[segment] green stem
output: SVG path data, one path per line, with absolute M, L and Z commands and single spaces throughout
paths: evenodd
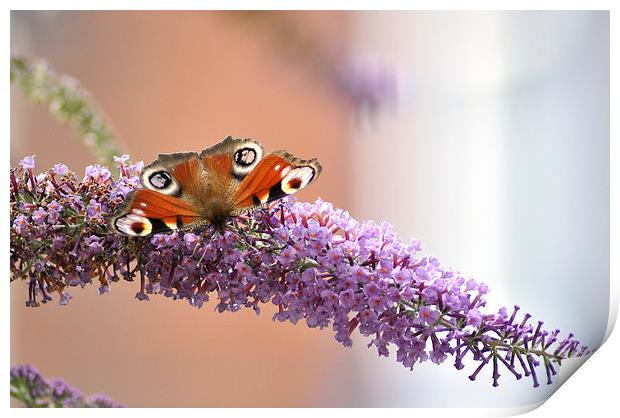
M 11 387 L 10 392 L 10 396 L 22 402 L 25 406 L 29 408 L 36 407 L 35 401 L 32 397 L 30 392 L 25 382 L 18 380 L 11 382 Z
M 102 113 L 94 103 L 90 96 L 76 80 L 65 75 L 57 74 L 41 61 L 29 59 L 25 57 L 11 54 L 10 80 L 21 88 L 25 95 L 34 102 L 47 105 L 50 111 L 60 122 L 69 124 L 72 128 L 74 133 L 91 151 L 98 159 L 100 163 L 110 166 L 116 166 L 113 157 L 123 155 L 122 149 L 116 136 L 108 125 Z

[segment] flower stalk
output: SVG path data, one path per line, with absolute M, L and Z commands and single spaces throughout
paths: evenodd
M 77 80 L 66 75 L 58 74 L 49 68 L 43 60 L 34 60 L 12 53 L 10 65 L 10 76 L 11 82 L 19 86 L 26 96 L 34 102 L 47 105 L 51 114 L 62 123 L 68 123 L 72 128 L 76 136 L 86 145 L 101 164 L 110 165 L 114 163 L 113 156 L 122 154 L 121 149 L 116 136 L 97 107 L 87 91 L 81 86 Z
M 563 359 L 590 353 L 570 334 L 558 342 L 559 330 L 546 331 L 541 320 L 532 326 L 529 312 L 519 317 L 520 306 L 489 313 L 485 308 L 489 287 L 441 265 L 437 257 L 421 254 L 421 244 L 417 239 L 405 244 L 398 238 L 391 225 L 356 221 L 347 213 L 319 199 L 313 204 L 286 199 L 235 217 L 222 234 L 209 227 L 139 238 L 128 238 L 107 232 L 105 218 L 121 205 L 127 193 L 140 185 L 138 174 L 143 164 L 130 164 L 126 155 L 116 159 L 121 177 L 115 180 L 106 167 L 90 165 L 81 180 L 61 163 L 46 172 L 34 177 L 34 159 L 27 157 L 11 173 L 11 281 L 19 279 L 28 283 L 28 307 L 37 307 L 57 296 L 63 306 L 71 299 L 68 288 L 98 283 L 97 293 L 106 294 L 116 282 L 140 279 L 136 299 L 144 301 L 155 295 L 186 301 L 198 309 L 214 298 L 214 309 L 220 312 L 251 308 L 258 314 L 265 303 L 276 306 L 273 321 L 296 323 L 303 319 L 309 327 L 331 328 L 337 341 L 350 348 L 352 333 L 356 331 L 370 339 L 368 346 L 376 348 L 379 355 L 388 357 L 395 352 L 396 360 L 409 369 L 428 360 L 438 365 L 452 357 L 456 369 L 473 368 L 469 378 L 474 381 L 487 364 L 492 368 L 492 385 L 498 386 L 503 367 L 515 378 L 530 377 L 534 387 L 541 385 L 536 371 L 541 365 L 550 385 Z

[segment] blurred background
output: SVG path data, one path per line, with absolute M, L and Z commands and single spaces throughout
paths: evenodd
M 404 240 L 421 239 L 427 253 L 490 286 L 488 309 L 517 304 L 551 329 L 574 332 L 587 346 L 598 347 L 606 333 L 609 305 L 609 12 L 58 12 L 12 12 L 11 17 L 11 47 L 14 52 L 45 59 L 58 72 L 77 78 L 91 93 L 134 160 L 152 161 L 158 153 L 203 149 L 230 135 L 259 139 L 268 151 L 283 148 L 302 158 L 318 157 L 325 169 L 319 181 L 300 195 L 300 199 L 322 198 L 350 211 L 359 220 L 390 221 Z M 38 309 L 25 308 L 26 285 L 14 282 L 11 287 L 11 364 L 32 363 L 47 377 L 61 377 L 88 394 L 101 391 L 130 407 L 289 406 L 293 407 L 396 406 L 518 407 L 545 400 L 559 385 L 532 388 L 529 381 L 516 381 L 505 373 L 498 389 L 491 387 L 489 371 L 470 383 L 471 367 L 457 372 L 450 362 L 417 364 L 413 372 L 365 347 L 368 341 L 358 336 L 350 350 L 335 342 L 331 331 L 271 322 L 272 309 L 266 306 L 260 318 L 250 311 L 216 314 L 209 304 L 201 310 L 154 296 L 149 303 L 136 302 L 134 284 L 118 283 L 106 296 L 97 296 L 94 287 L 71 291 L 74 298 L 66 308 L 54 302 Z M 54 120 L 45 106 L 32 104 L 15 84 L 11 89 L 11 165 L 34 153 L 40 172 L 61 161 L 80 174 L 95 159 L 66 126 Z

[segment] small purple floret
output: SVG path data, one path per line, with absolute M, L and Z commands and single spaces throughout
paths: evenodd
M 27 156 L 22 159 L 19 163 L 20 166 L 25 170 L 30 170 L 34 169 L 35 165 L 35 155 L 30 155 L 32 156 Z

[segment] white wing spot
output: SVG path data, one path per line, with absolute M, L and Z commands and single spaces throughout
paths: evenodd
M 289 171 L 281 181 L 281 188 L 284 193 L 288 194 L 292 194 L 306 187 L 308 183 L 312 180 L 315 170 L 311 167 L 307 166 L 303 166 Z
M 284 177 L 285 176 L 291 171 L 291 170 L 290 166 L 287 166 L 283 168 L 280 174 Z
M 118 231 L 124 234 L 132 236 L 141 236 L 148 235 L 152 230 L 152 226 L 150 221 L 145 217 L 136 214 L 136 209 L 130 213 L 124 216 L 119 218 L 115 221 L 114 225 Z

